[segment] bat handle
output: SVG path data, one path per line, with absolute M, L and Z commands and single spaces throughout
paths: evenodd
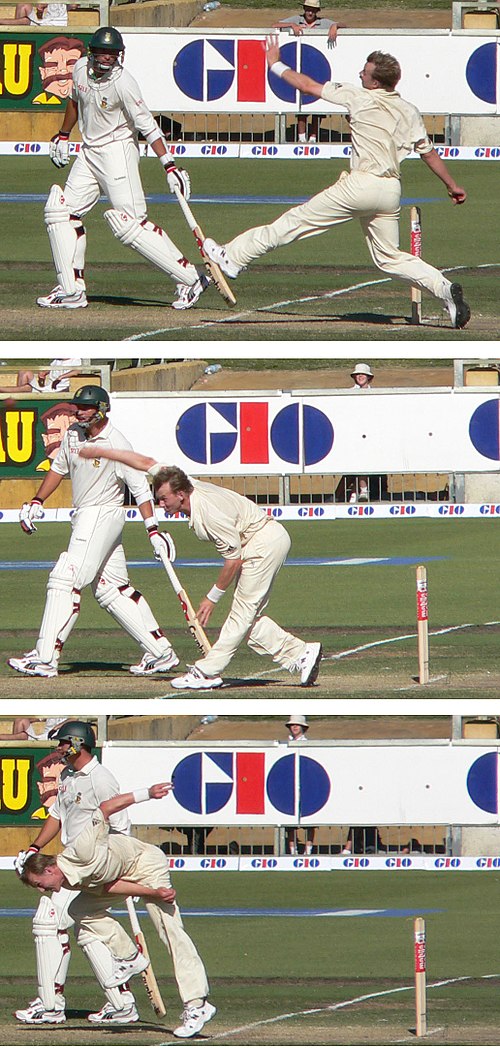
M 188 225 L 193 232 L 197 224 L 190 208 L 185 198 L 178 187 L 175 185 L 174 192 Z

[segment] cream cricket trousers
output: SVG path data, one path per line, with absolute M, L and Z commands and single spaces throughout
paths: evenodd
M 245 266 L 268 251 L 292 242 L 320 234 L 331 227 L 355 218 L 360 221 L 371 256 L 376 266 L 391 277 L 396 277 L 429 291 L 438 298 L 442 299 L 449 284 L 440 271 L 419 258 L 399 249 L 399 226 L 401 186 L 399 179 L 382 177 L 359 171 L 343 172 L 336 183 L 314 196 L 307 202 L 289 210 L 271 224 L 253 228 L 239 235 L 225 245 L 230 259 L 240 266 Z
M 146 907 L 159 936 L 171 955 L 174 974 L 182 1004 L 208 996 L 209 990 L 205 969 L 194 945 L 184 928 L 179 910 L 176 904 L 169 904 L 161 901 L 157 903 L 146 902 Z M 121 901 L 121 897 L 106 895 L 105 897 L 82 890 L 78 898 L 71 906 L 70 911 L 77 926 L 77 942 L 82 947 L 94 938 L 105 944 L 114 956 L 120 958 L 133 956 L 137 948 L 120 924 L 106 912 L 111 903 L 115 905 Z
M 273 660 L 290 670 L 304 651 L 305 643 L 284 630 L 268 617 L 261 614 L 268 602 L 273 582 L 289 551 L 291 543 L 289 535 L 280 523 L 271 518 L 252 537 L 245 546 L 242 553 L 243 563 L 235 588 L 231 609 L 223 625 L 219 636 L 208 655 L 198 660 L 195 665 L 206 675 L 213 676 L 221 674 L 246 636 L 248 645 L 259 654 L 272 656 Z

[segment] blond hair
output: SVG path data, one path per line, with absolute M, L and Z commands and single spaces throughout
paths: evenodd
M 389 90 L 393 90 L 401 77 L 401 68 L 399 62 L 391 55 L 377 50 L 372 52 L 368 57 L 366 61 L 374 64 L 373 78 L 377 80 L 384 89 Z

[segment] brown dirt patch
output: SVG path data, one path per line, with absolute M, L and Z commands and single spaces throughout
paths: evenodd
M 451 5 L 449 10 L 416 9 L 402 10 L 388 6 L 386 7 L 337 10 L 333 7 L 325 6 L 322 10 L 323 17 L 345 21 L 351 29 L 365 28 L 424 28 L 428 29 L 451 28 Z M 290 16 L 294 12 L 289 8 L 251 9 L 227 7 L 223 4 L 220 8 L 209 12 L 200 12 L 190 24 L 190 28 L 210 29 L 215 28 L 249 28 L 268 29 L 282 19 Z M 297 10 L 300 11 L 300 3 L 297 3 Z
M 350 372 L 356 360 L 352 357 L 344 360 L 334 360 L 326 367 L 308 371 L 300 369 L 300 361 L 297 361 L 297 369 L 244 370 L 224 368 L 219 372 L 209 375 L 204 375 L 193 384 L 192 390 L 247 390 L 334 389 L 351 387 L 352 383 Z M 380 388 L 416 388 L 453 385 L 453 362 L 439 367 L 428 368 L 412 366 L 411 359 L 406 366 L 394 366 L 389 362 L 373 367 L 375 385 Z

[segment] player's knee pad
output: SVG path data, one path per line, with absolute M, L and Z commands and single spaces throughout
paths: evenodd
M 57 911 L 48 896 L 42 896 L 33 921 L 37 967 L 38 991 L 46 1009 L 52 1011 L 55 1007 L 55 1001 L 56 993 L 64 986 L 70 957 L 69 936 L 65 930 L 59 931 Z
M 71 219 L 70 212 L 65 200 L 64 193 L 58 185 L 52 185 L 45 205 L 44 216 L 58 281 L 66 293 L 71 294 L 75 291 L 74 257 L 77 244 L 77 234 Z
M 57 185 L 53 185 L 51 188 L 45 204 L 44 215 L 46 225 L 62 223 L 69 223 L 70 219 L 70 211 L 66 203 L 63 190 Z
M 116 209 L 110 209 L 103 214 L 114 234 L 121 242 L 142 254 L 149 261 L 170 275 L 176 282 L 193 285 L 199 277 L 196 269 L 179 251 L 163 229 L 146 218 L 140 220 Z
M 119 624 L 139 643 L 143 650 L 152 653 L 158 658 L 168 650 L 169 644 L 144 597 L 128 583 L 118 587 L 101 575 L 93 588 L 94 594 L 100 606 L 112 615 Z

